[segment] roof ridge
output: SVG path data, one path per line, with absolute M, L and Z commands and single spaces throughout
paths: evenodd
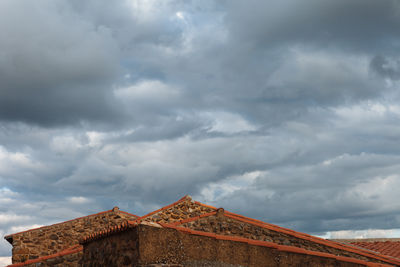
M 194 201 L 194 203 L 204 207 L 210 208 L 215 210 L 219 209 L 213 206 L 202 203 L 198 201 Z
M 188 228 L 176 226 L 171 224 L 159 223 L 163 228 L 172 228 L 184 233 L 203 236 L 211 237 L 216 239 L 232 241 L 237 242 L 244 242 L 253 245 L 263 246 L 277 249 L 281 251 L 312 255 L 323 257 L 333 258 L 342 261 L 350 262 L 355 263 L 359 263 L 363 264 L 367 266 L 372 266 L 376 267 L 381 266 L 392 266 L 390 265 L 370 262 L 349 257 L 339 256 L 333 254 L 327 253 L 308 250 L 301 248 L 293 246 L 279 245 L 272 242 L 255 240 L 241 237 L 229 236 L 222 235 L 206 232 L 194 230 Z
M 14 233 L 10 234 L 4 236 L 4 239 L 6 239 L 10 238 L 15 235 L 24 233 L 41 229 L 70 222 L 81 219 L 94 216 L 103 214 L 111 212 L 115 212 L 114 211 L 115 208 L 108 210 L 92 214 L 84 216 L 79 217 L 65 221 L 60 222 L 48 225 L 46 225 L 30 229 Z M 122 211 L 118 209 L 118 212 L 121 212 L 127 214 L 132 215 L 138 218 L 138 216 L 133 214 L 127 213 L 129 212 Z
M 195 217 L 192 217 L 178 221 L 171 223 L 171 224 L 176 226 L 186 223 L 191 222 L 197 220 L 201 218 L 208 217 L 214 215 L 218 214 L 217 213 L 217 211 L 212 211 L 214 212 L 205 213 Z
M 225 216 L 275 231 L 283 232 L 292 236 L 332 247 L 372 258 L 391 263 L 400 264 L 400 261 L 396 258 L 378 254 L 377 252 L 349 245 L 344 245 L 340 243 L 312 236 L 304 233 L 293 231 L 286 231 L 286 229 L 272 224 L 267 223 L 254 219 L 246 219 L 247 217 L 224 210 Z M 178 203 L 182 202 L 182 198 L 176 202 L 162 208 L 145 216 L 135 219 L 137 220 L 126 221 L 121 224 L 89 235 L 83 238 L 79 243 L 82 244 L 94 240 L 119 232 L 127 230 L 129 228 L 135 227 L 140 224 L 146 224 L 140 221 L 142 219 L 164 209 L 166 209 Z M 223 235 L 219 235 L 214 233 L 193 230 L 178 225 L 218 214 L 216 211 L 175 222 L 171 224 L 153 222 L 145 225 L 157 226 L 158 225 L 176 229 L 183 232 L 195 233 L 212 237 L 221 236 L 222 239 L 236 240 L 247 239 L 240 237 Z M 267 242 L 267 241 L 252 240 L 255 242 Z M 269 242 L 278 246 L 283 246 L 275 243 Z M 322 251 L 317 253 L 323 253 Z M 379 266 L 378 264 L 373 266 Z
M 141 220 L 146 218 L 161 211 L 165 210 L 178 204 L 187 200 L 193 201 L 192 197 L 190 195 L 186 195 L 184 196 L 178 200 L 172 203 L 162 207 L 143 216 L 137 218 L 135 221 Z M 198 204 L 196 200 L 195 202 L 197 204 Z M 200 203 L 203 205 L 206 205 L 204 204 Z
M 79 244 L 82 245 L 87 242 L 92 241 L 111 234 L 123 231 L 127 229 L 133 225 L 136 220 L 132 221 L 125 221 L 115 226 L 110 227 L 106 229 L 98 231 L 94 233 L 86 235 L 86 236 L 79 240 Z
M 143 216 L 137 218 L 133 220 L 129 220 L 118 225 L 107 229 L 98 231 L 92 234 L 90 234 L 81 239 L 80 242 L 82 244 L 94 239 L 98 238 L 104 235 L 111 234 L 112 232 L 119 231 L 113 228 L 117 228 L 121 230 L 124 228 L 126 223 L 131 226 L 137 225 L 137 224 L 141 223 L 142 220 L 154 214 L 172 207 L 180 203 L 188 200 L 193 201 L 193 200 L 190 195 L 186 195 L 174 202 L 158 209 L 147 214 Z M 194 201 L 196 204 L 207 207 L 217 210 L 217 208 L 207 205 L 197 201 Z M 213 212 L 209 213 L 194 217 L 194 218 L 210 216 L 214 213 L 215 214 L 216 212 L 217 211 Z M 180 221 L 175 222 L 179 224 Z
M 370 267 L 388 267 L 393 265 L 389 265 L 380 263 L 375 263 L 344 256 L 337 256 L 333 254 L 308 250 L 292 246 L 280 245 L 272 242 L 256 240 L 241 237 L 222 235 L 213 233 L 194 230 L 185 227 L 179 226 L 173 224 L 161 223 L 150 223 L 139 222 L 136 220 L 134 221 L 128 221 L 125 225 L 125 227 L 113 227 L 116 229 L 112 231 L 104 231 L 93 234 L 81 242 L 81 244 L 115 233 L 127 230 L 127 229 L 136 227 L 139 225 L 144 225 L 152 227 L 158 227 L 169 228 L 174 229 L 183 233 L 204 236 L 222 240 L 247 243 L 251 245 L 262 246 L 280 250 L 281 251 L 317 256 L 336 259 L 340 261 L 350 262 L 355 263 L 360 263 Z M 398 264 L 398 262 L 390 259 L 385 261 L 394 264 Z
M 348 251 L 366 256 L 365 253 L 371 257 L 385 261 L 387 260 L 391 260 L 392 257 L 375 252 L 377 251 L 368 250 L 364 248 L 360 248 L 353 246 L 336 242 L 313 236 L 305 233 L 299 232 L 262 221 L 237 214 L 224 210 L 224 215 L 228 217 L 232 218 L 255 225 L 275 231 L 285 233 L 295 237 L 307 240 L 313 242 L 329 246 L 334 248 Z M 216 214 L 217 212 L 213 212 L 190 218 L 176 222 L 172 223 L 172 225 L 177 226 L 189 222 L 197 220 L 201 218 L 208 217 Z
M 337 248 L 358 254 L 371 257 L 385 261 L 390 260 L 396 260 L 396 264 L 400 264 L 400 259 L 390 257 L 385 255 L 379 254 L 374 251 L 372 251 L 345 244 L 324 239 L 310 235 L 305 233 L 299 232 L 281 227 L 254 219 L 248 218 L 244 216 L 225 211 L 225 215 L 228 217 L 234 218 L 242 221 L 263 227 L 273 230 L 283 232 L 290 235 L 303 239 L 329 246 L 335 248 Z M 258 221 L 259 223 L 253 221 Z
M 125 211 L 119 210 L 119 212 L 129 215 L 134 216 L 138 218 L 139 218 L 139 216 Z
M 300 232 L 285 228 L 241 215 L 224 210 L 224 215 L 228 217 L 275 231 L 285 233 L 295 237 L 317 243 L 365 256 L 388 262 L 396 261 L 396 264 L 400 264 L 400 261 L 396 258 L 380 254 L 374 251 L 369 250 L 324 239 Z M 82 244 L 89 241 L 103 237 L 116 232 L 119 232 L 138 225 L 142 223 L 141 220 L 153 214 L 168 208 L 185 200 L 185 198 L 181 198 L 181 199 L 171 204 L 137 219 L 125 222 L 121 225 L 110 228 L 109 229 L 97 232 L 86 237 L 80 242 Z M 168 225 L 174 228 L 179 227 L 181 231 L 196 231 L 191 229 L 179 226 L 179 225 L 217 214 L 217 211 L 206 213 L 198 216 L 178 221 L 170 224 L 162 223 L 154 223 L 152 224 Z M 209 236 L 215 236 L 216 234 L 207 232 L 197 231 Z M 227 236 L 231 238 L 235 239 L 239 237 Z
M 6 266 L 9 267 L 18 267 L 25 266 L 31 264 L 36 263 L 49 259 L 53 258 L 67 255 L 76 253 L 82 251 L 83 251 L 83 246 L 78 244 L 56 253 L 40 257 L 35 259 L 31 259 L 24 262 L 16 263 Z

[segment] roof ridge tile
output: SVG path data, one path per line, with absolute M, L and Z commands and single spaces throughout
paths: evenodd
M 308 250 L 292 246 L 280 245 L 272 242 L 255 240 L 240 237 L 228 236 L 216 234 L 211 234 L 207 232 L 198 231 L 190 229 L 183 227 L 178 227 L 174 225 L 170 224 L 160 223 L 164 228 L 169 228 L 174 229 L 187 234 L 191 234 L 209 237 L 221 240 L 224 240 L 236 242 L 242 242 L 247 243 L 253 245 L 263 246 L 277 249 L 281 251 L 298 253 L 300 254 L 304 254 L 336 259 L 342 261 L 356 263 L 360 263 L 367 266 L 372 266 L 376 267 L 380 266 L 384 267 L 385 266 L 393 266 L 391 265 L 377 263 L 373 263 L 349 257 L 339 256 L 332 254 L 327 253 Z
M 378 259 L 384 261 L 391 260 L 396 260 L 396 264 L 400 264 L 400 260 L 395 258 L 389 257 L 385 255 L 379 254 L 373 251 L 355 247 L 340 243 L 320 238 L 309 235 L 301 232 L 293 231 L 286 231 L 286 229 L 278 226 L 253 219 L 254 220 L 248 220 L 248 218 L 240 215 L 236 217 L 236 214 L 226 211 L 225 212 L 226 216 L 256 225 L 272 230 L 282 232 L 303 239 L 329 246 L 335 248 L 337 248 L 348 251 L 358 254 Z M 251 222 L 253 221 L 259 221 L 257 222 Z

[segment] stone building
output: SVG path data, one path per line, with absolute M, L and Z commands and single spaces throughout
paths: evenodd
M 189 196 L 185 197 L 174 203 L 141 217 L 120 211 L 116 209 L 58 224 L 11 235 L 5 237 L 13 244 L 13 267 L 22 266 L 187 266 L 341 266 L 400 266 L 400 259 L 350 244 L 323 239 L 246 217 L 192 200 Z M 91 222 L 86 224 L 90 217 Z M 75 229 L 71 234 L 71 229 Z
M 89 234 L 115 226 L 129 220 L 136 220 L 138 216 L 122 211 L 116 207 L 111 210 L 106 211 L 47 226 L 45 226 L 5 236 L 4 238 L 13 246 L 12 251 L 12 264 L 26 263 L 31 260 L 42 259 L 56 255 L 63 255 L 70 262 L 79 262 L 82 257 L 82 246 L 79 245 L 79 240 Z

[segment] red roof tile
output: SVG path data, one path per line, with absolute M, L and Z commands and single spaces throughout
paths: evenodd
M 277 249 L 281 251 L 288 252 L 303 254 L 311 255 L 328 258 L 333 258 L 340 261 L 362 264 L 367 266 L 374 267 L 380 267 L 391 266 L 393 265 L 382 264 L 369 262 L 353 258 L 348 257 L 338 256 L 332 254 L 308 250 L 296 247 L 291 246 L 279 245 L 272 242 L 262 241 L 250 239 L 239 237 L 222 235 L 205 232 L 199 231 L 194 230 L 169 224 L 160 223 L 161 226 L 165 228 L 172 228 L 184 233 L 189 234 L 211 237 L 212 238 L 236 242 L 242 242 L 250 244 L 250 245 L 263 246 Z M 394 262 L 388 262 L 394 264 L 399 264 Z
M 393 265 L 382 264 L 369 262 L 353 258 L 348 257 L 338 256 L 332 254 L 308 250 L 296 247 L 291 246 L 279 245 L 275 243 L 271 242 L 249 239 L 241 237 L 221 235 L 207 232 L 193 230 L 188 228 L 176 226 L 177 225 L 163 223 L 135 222 L 131 222 L 125 229 L 137 227 L 140 224 L 149 225 L 154 227 L 160 227 L 174 229 L 186 234 L 196 235 L 208 237 L 223 240 L 237 242 L 241 242 L 257 246 L 262 246 L 274 249 L 285 252 L 316 256 L 335 259 L 339 261 L 346 262 L 356 263 L 371 267 L 388 267 Z M 104 237 L 110 233 L 98 233 L 94 235 L 92 240 Z M 395 264 L 399 263 L 387 261 L 388 263 Z
M 388 241 L 372 241 L 374 242 L 366 241 L 362 241 L 362 238 L 361 240 L 353 242 L 349 242 L 350 244 L 370 250 L 378 252 L 384 255 L 392 256 L 393 257 L 400 258 L 400 241 L 392 241 L 386 240 Z
M 400 265 L 400 260 L 395 258 L 385 256 L 372 251 L 345 244 L 332 241 L 313 236 L 275 225 L 234 213 L 203 204 L 199 202 L 195 201 L 196 204 L 208 207 L 213 209 L 216 211 L 190 218 L 170 224 L 159 223 L 161 224 L 153 223 L 155 225 L 160 225 L 164 227 L 175 228 L 182 232 L 195 233 L 202 235 L 213 237 L 218 235 L 211 233 L 197 231 L 182 227 L 177 227 L 183 223 L 194 221 L 204 217 L 215 215 L 218 211 L 223 212 L 225 216 L 271 230 L 291 235 L 295 237 L 307 240 L 334 248 L 343 250 L 376 259 L 393 264 Z M 114 227 L 108 230 L 93 234 L 82 239 L 79 243 L 83 244 L 89 242 L 92 240 L 98 239 L 116 232 L 123 231 L 131 227 L 135 227 L 142 222 L 143 219 L 156 213 L 169 208 L 190 198 L 189 196 L 184 196 L 180 200 L 150 213 L 133 221 L 129 221 L 126 225 L 120 228 L 118 227 Z M 242 237 L 238 237 L 221 235 L 221 238 L 232 240 L 240 240 Z M 263 242 L 265 241 L 260 241 L 252 240 L 258 242 Z M 372 265 L 376 267 L 380 265 Z
M 382 261 L 389 262 L 393 263 L 394 261 L 398 264 L 400 264 L 400 260 L 378 254 L 373 251 L 358 248 L 353 246 L 324 239 L 310 235 L 305 233 L 299 232 L 268 223 L 241 215 L 233 213 L 228 211 L 224 211 L 224 215 L 231 218 L 261 227 L 278 232 L 284 233 L 292 236 L 310 241 L 324 245 L 334 248 L 343 250 L 351 252 L 372 258 L 378 259 Z M 194 221 L 204 217 L 211 216 L 216 214 L 216 212 L 211 212 L 197 217 L 191 218 L 174 223 L 173 225 L 177 226 L 182 224 L 188 222 Z

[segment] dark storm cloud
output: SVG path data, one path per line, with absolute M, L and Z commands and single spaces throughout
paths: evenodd
M 371 61 L 370 65 L 372 70 L 373 70 L 380 75 L 386 78 L 388 78 L 394 80 L 399 80 L 400 78 L 400 61 L 397 59 L 388 60 L 388 59 L 382 56 L 375 56 Z
M 399 227 L 400 217 L 399 196 L 394 189 L 399 187 L 399 157 L 400 115 L 398 31 L 400 20 L 398 1 L 343 0 L 335 1 L 153 1 L 40 1 L 4 1 L 0 3 L 0 195 L 1 207 L 14 207 L 0 209 L 0 233 L 10 233 L 33 225 L 52 223 L 119 205 L 121 209 L 142 215 L 187 193 L 207 203 L 309 233 L 321 233 L 338 230 L 387 229 Z M 0 249 L 2 255 L 10 255 L 9 246 L 3 244 Z
M 290 1 L 275 1 L 261 3 L 257 1 L 233 1 L 229 2 L 231 8 L 227 18 L 233 34 L 245 39 L 251 44 L 259 46 L 257 48 L 276 46 L 310 45 L 317 49 L 325 47 L 332 49 L 354 50 L 358 52 L 374 52 L 384 50 L 394 51 L 396 44 L 396 33 L 400 23 L 398 12 L 400 7 L 398 1 L 392 0 L 385 1 L 361 0 L 344 1 L 310 0 L 301 2 L 289 0 Z
M 124 50 L 142 43 L 150 44 L 155 40 L 168 43 L 176 40 L 173 27 L 170 31 L 161 24 L 162 20 L 136 21 L 128 11 L 129 5 L 123 2 L 107 6 L 94 2 L 85 2 L 43 1 L 25 3 L 10 1 L 2 1 L 0 31 L 3 37 L 0 46 L 2 53 L 0 64 L 0 118 L 9 121 L 20 121 L 45 125 L 55 125 L 74 124 L 81 121 L 94 122 L 114 121 L 125 116 L 113 98 L 112 87 L 122 78 L 124 66 L 120 57 Z M 163 40 L 163 36 L 168 37 L 171 41 Z
M 95 120 L 100 120 L 104 117 L 112 117 L 115 112 L 110 105 L 107 91 L 118 70 L 118 61 L 116 57 L 118 51 L 110 32 L 104 28 L 95 28 L 94 25 L 83 19 L 75 16 L 67 5 L 59 1 L 39 1 L 26 3 L 15 1 L 2 1 L 0 11 L 2 40 L 0 44 L 2 55 L 0 65 L 0 115 L 2 120 L 21 121 L 46 125 L 72 123 L 82 119 Z

